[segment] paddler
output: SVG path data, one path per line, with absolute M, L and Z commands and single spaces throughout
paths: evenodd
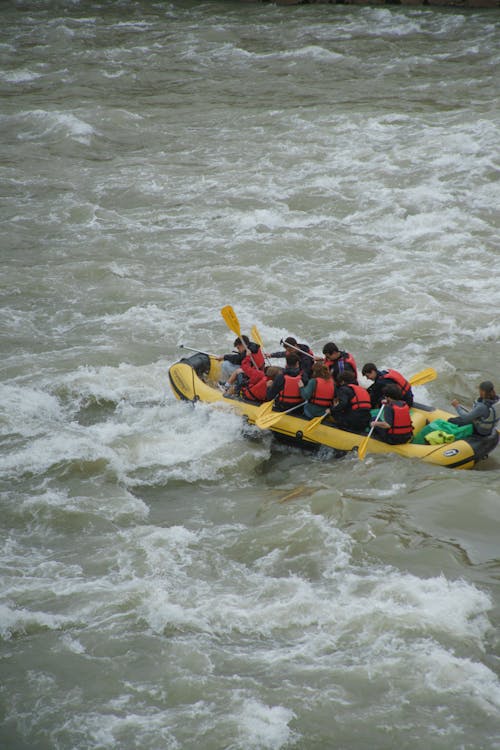
M 475 433 L 480 436 L 489 436 L 500 422 L 500 400 L 495 391 L 492 381 L 486 380 L 481 382 L 478 388 L 479 392 L 479 397 L 473 404 L 472 409 L 469 410 L 458 402 L 457 398 L 452 400 L 451 404 L 456 410 L 459 416 L 449 418 L 448 422 L 461 426 L 471 424 Z

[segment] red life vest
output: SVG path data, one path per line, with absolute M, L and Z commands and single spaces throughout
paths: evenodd
M 241 388 L 241 395 L 244 399 L 261 402 L 265 401 L 267 389 L 267 379 L 265 375 L 257 381 L 252 384 L 249 383 Z
M 325 357 L 321 363 L 325 366 L 326 366 L 331 372 L 333 368 L 335 363 L 334 361 L 330 360 Z
M 411 384 L 406 380 L 402 374 L 395 370 L 391 369 L 382 373 L 382 379 L 389 379 L 397 384 L 400 388 L 403 396 L 407 395 L 411 388 Z
M 388 434 L 396 436 L 401 436 L 406 435 L 410 436 L 413 434 L 413 430 L 410 413 L 410 408 L 406 403 L 399 401 L 394 401 L 390 403 L 394 414 L 393 425 L 388 430 Z
M 258 369 L 263 370 L 265 369 L 265 360 L 264 355 L 260 346 L 258 346 L 258 348 L 256 352 L 252 352 L 252 357 L 254 361 L 255 365 Z
M 357 366 L 353 356 L 349 353 L 345 352 L 343 352 L 339 362 L 341 361 L 350 365 L 352 368 L 357 378 Z M 343 367 L 339 367 L 339 372 L 343 372 Z
M 323 362 L 330 370 L 335 372 L 339 374 L 342 374 L 344 370 L 344 364 L 347 363 L 352 369 L 357 379 L 357 366 L 353 356 L 349 353 L 345 352 L 340 352 L 341 356 L 333 361 L 325 358 Z
M 278 396 L 277 401 L 279 405 L 293 406 L 302 402 L 303 400 L 300 394 L 299 385 L 299 381 L 301 381 L 301 375 L 300 372 L 297 376 L 293 376 L 286 374 L 284 376 L 284 385 Z
M 370 409 L 371 407 L 370 395 L 366 389 L 358 385 L 352 384 L 344 384 L 348 387 L 353 391 L 353 396 L 350 401 L 351 408 L 353 411 L 361 409 Z
M 309 400 L 309 403 L 328 408 L 332 403 L 334 397 L 335 387 L 333 379 L 315 378 L 315 388 L 312 396 Z

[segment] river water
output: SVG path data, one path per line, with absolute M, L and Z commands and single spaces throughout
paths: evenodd
M 230 350 L 234 336 L 219 314 L 222 305 L 233 304 L 244 332 L 256 324 L 268 350 L 278 349 L 280 337 L 290 333 L 316 350 L 332 339 L 358 359 L 412 374 L 432 365 L 439 378 L 417 390 L 417 400 L 447 408 L 453 396 L 470 403 L 482 378 L 499 384 L 499 96 L 500 28 L 498 11 L 337 6 L 281 6 L 218 2 L 25 2 L 2 3 L 0 38 L 2 290 L 0 386 L 1 470 L 0 745 L 7 750 L 197 750 L 367 750 L 470 750 L 500 748 L 499 449 L 472 472 L 456 472 L 390 456 L 334 459 L 327 452 L 311 455 L 276 445 L 268 434 L 251 432 L 229 411 L 176 402 L 168 386 L 167 368 L 183 354 L 180 344 L 219 354 Z

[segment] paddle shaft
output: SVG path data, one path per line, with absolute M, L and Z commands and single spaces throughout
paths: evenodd
M 299 352 L 303 355 L 305 355 L 309 357 L 314 361 L 316 361 L 315 357 L 307 352 L 304 351 L 298 347 L 295 346 L 282 340 L 282 345 L 286 348 L 291 348 Z
M 306 434 L 313 430 L 316 426 L 318 426 L 329 412 L 324 411 L 326 412 L 324 414 L 314 418 L 310 420 L 310 421 L 303 431 L 304 434 Z
M 214 358 L 217 356 L 206 352 L 190 347 L 180 344 L 179 347 L 180 348 L 186 349 L 192 351 L 203 354 L 210 357 Z
M 373 433 L 375 426 L 375 422 L 377 422 L 384 409 L 385 405 L 386 404 L 382 404 L 374 420 L 373 421 L 372 426 L 368 434 L 364 439 L 361 445 L 358 450 L 358 456 L 362 461 L 366 453 L 366 450 L 368 442 L 370 438 Z

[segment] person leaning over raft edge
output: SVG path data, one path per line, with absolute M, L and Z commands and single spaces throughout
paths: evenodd
M 410 382 L 400 373 L 393 369 L 383 370 L 379 370 L 372 361 L 363 365 L 362 371 L 362 375 L 373 382 L 367 389 L 370 395 L 372 408 L 379 408 L 381 404 L 383 388 L 387 385 L 391 383 L 398 385 L 401 389 L 403 400 L 411 407 L 414 401 L 414 398 Z
M 448 422 L 461 426 L 469 424 L 472 424 L 474 432 L 478 435 L 483 437 L 490 436 L 500 421 L 500 400 L 495 391 L 493 383 L 489 380 L 485 380 L 479 384 L 479 398 L 475 400 L 471 410 L 466 409 L 457 399 L 452 400 L 451 404 L 456 410 L 459 416 L 449 418 Z

